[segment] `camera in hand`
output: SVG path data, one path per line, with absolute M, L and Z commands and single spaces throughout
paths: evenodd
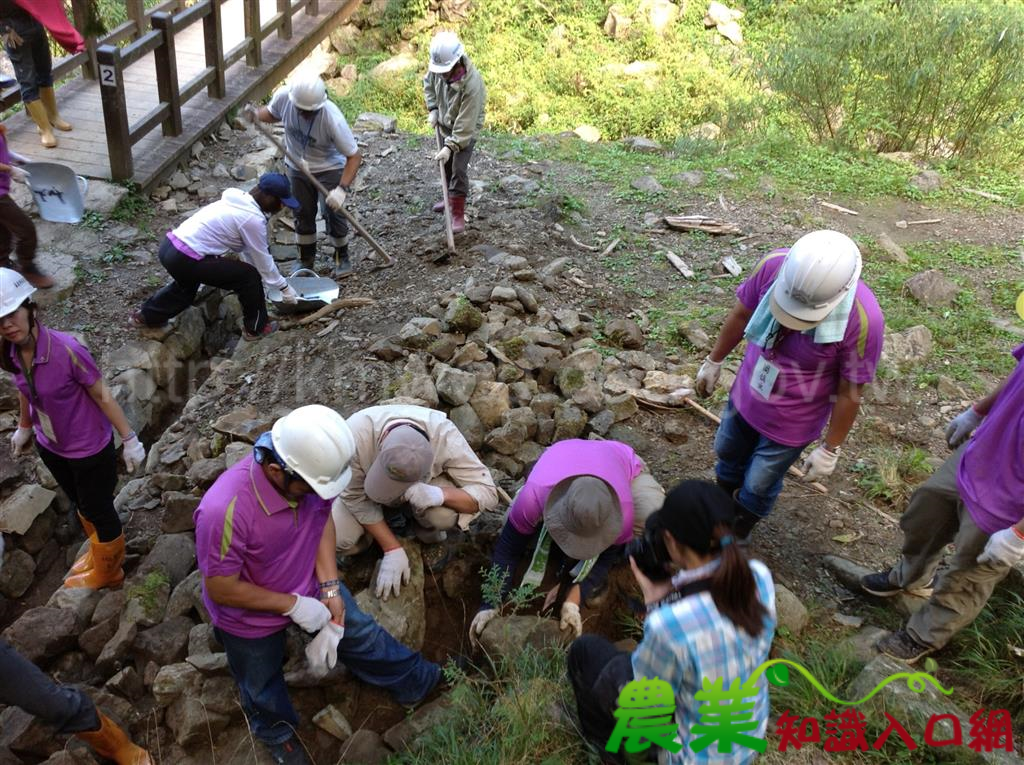
M 640 571 L 652 581 L 656 582 L 663 581 L 672 577 L 669 568 L 670 558 L 664 540 L 664 532 L 658 528 L 652 528 L 649 523 L 641 537 L 633 539 L 626 545 L 625 552 L 628 557 L 632 557 Z

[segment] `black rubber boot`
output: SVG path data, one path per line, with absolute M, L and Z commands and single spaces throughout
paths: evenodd
M 300 244 L 298 248 L 299 250 L 301 267 L 303 268 L 314 269 L 317 249 L 316 244 Z
M 351 262 L 347 245 L 335 248 L 333 279 L 338 280 L 352 276 L 354 272 Z
M 763 517 L 754 514 L 737 504 L 737 511 L 733 525 L 733 529 L 738 543 L 745 545 L 750 543 L 750 536 L 754 527 L 757 523 L 761 521 Z

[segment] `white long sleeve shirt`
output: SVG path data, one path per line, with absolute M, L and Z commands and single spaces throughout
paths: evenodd
M 255 199 L 250 193 L 230 187 L 223 192 L 221 199 L 200 209 L 172 231 L 174 235 L 198 254 L 204 256 L 218 256 L 228 252 L 238 253 L 242 259 L 257 269 L 265 286 L 283 291 L 287 283 L 275 264 L 268 247 L 267 219 Z

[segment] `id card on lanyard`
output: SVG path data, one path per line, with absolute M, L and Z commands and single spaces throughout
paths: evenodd
M 58 443 L 52 422 L 47 414 L 42 410 L 34 381 L 34 374 L 31 362 L 24 370 L 24 376 L 29 389 L 30 396 L 29 397 L 40 428 L 47 440 L 54 444 Z
M 750 387 L 765 400 L 769 400 L 779 374 L 780 368 L 766 357 L 763 354 L 758 360 L 754 368 L 750 381 Z

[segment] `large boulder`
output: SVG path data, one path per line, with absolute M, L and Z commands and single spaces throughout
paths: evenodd
M 480 637 L 480 644 L 484 651 L 495 661 L 516 656 L 527 646 L 539 649 L 566 646 L 571 639 L 560 631 L 558 622 L 547 617 L 521 616 L 496 617 L 488 623 Z
M 55 657 L 75 646 L 78 632 L 78 624 L 74 613 L 66 610 L 44 606 L 30 609 L 24 613 L 9 627 L 4 631 L 3 636 L 15 650 L 31 661 L 37 662 Z
M 380 566 L 379 560 L 370 579 L 371 586 L 356 595 L 356 602 L 363 611 L 372 617 L 395 638 L 413 650 L 418 650 L 422 647 L 426 630 L 426 608 L 424 592 L 424 566 L 419 544 L 411 540 L 400 540 L 409 560 L 411 576 L 407 584 L 402 585 L 398 596 L 390 596 L 386 601 L 375 596 L 374 588 Z
M 144 577 L 149 573 L 155 571 L 162 571 L 167 577 L 171 588 L 175 587 L 180 582 L 192 571 L 196 564 L 195 543 L 189 534 L 165 534 L 160 536 L 153 548 L 139 566 L 136 577 Z
M 478 416 L 484 427 L 491 429 L 498 427 L 501 423 L 503 414 L 511 408 L 508 385 L 504 383 L 483 380 L 478 382 L 469 403 Z
M 936 269 L 929 269 L 915 275 L 906 281 L 905 287 L 916 300 L 923 305 L 935 307 L 944 307 L 952 304 L 960 290 L 958 286 Z
M 37 517 L 44 512 L 56 496 L 56 493 L 37 484 L 25 484 L 20 486 L 0 504 L 0 532 L 12 533 L 21 535 L 27 532 Z
M 380 88 L 391 93 L 398 93 L 407 88 L 410 74 L 419 70 L 420 64 L 416 57 L 409 53 L 401 53 L 376 65 L 368 74 L 369 78 Z
M 932 333 L 926 326 L 918 325 L 899 332 L 886 333 L 883 343 L 882 356 L 882 362 L 895 366 L 919 363 L 928 357 L 932 351 L 933 343 Z

